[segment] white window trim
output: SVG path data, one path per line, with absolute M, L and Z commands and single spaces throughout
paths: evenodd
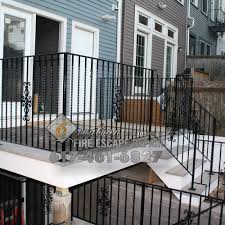
M 148 34 L 148 44 L 147 51 L 148 53 L 146 57 L 147 57 L 146 68 L 148 68 L 152 69 L 152 62 L 151 64 L 152 58 L 152 35 L 154 35 L 164 39 L 165 43 L 164 54 L 164 66 L 163 77 L 167 76 L 166 75 L 165 73 L 166 57 L 166 53 L 165 55 L 166 49 L 166 44 L 169 43 L 173 45 L 174 45 L 174 50 L 173 69 L 174 73 L 173 75 L 175 78 L 177 71 L 177 62 L 178 42 L 178 28 L 155 15 L 145 9 L 144 9 L 137 5 L 135 5 L 135 9 L 134 34 L 134 46 L 133 61 L 133 65 L 137 64 L 136 63 L 136 43 L 137 31 L 140 31 Z M 147 27 L 140 26 L 138 23 L 138 13 L 144 14 L 145 15 L 149 17 L 149 20 L 150 26 L 146 28 Z M 154 21 L 157 21 L 164 25 L 162 33 L 155 31 L 155 25 Z M 168 37 L 168 28 L 174 31 L 175 33 L 173 38 Z
M 184 0 L 175 0 L 182 5 L 184 5 Z
M 93 56 L 94 58 L 98 58 L 99 56 L 99 38 L 100 30 L 97 28 L 80 22 L 73 20 L 72 23 L 72 30 L 71 47 L 71 52 L 74 53 L 75 53 L 75 46 L 72 40 L 76 37 L 75 30 L 74 28 L 79 28 L 87 31 L 95 33 L 94 34 L 94 49 Z
M 173 46 L 172 52 L 173 50 L 173 56 L 174 56 L 172 60 L 172 77 L 170 78 L 175 78 L 177 73 L 177 58 L 178 46 L 171 43 L 170 41 L 166 40 L 165 41 L 164 57 L 164 79 L 166 76 L 166 69 L 167 53 L 167 46 Z
M 206 49 L 207 45 L 210 46 L 210 53 L 209 57 L 211 55 L 212 51 L 212 45 L 207 43 L 208 42 L 206 42 L 202 40 L 198 41 L 200 42 L 200 50 L 201 48 L 201 43 L 204 43 L 205 44 L 205 48 L 204 51 L 208 50 Z M 204 56 L 207 56 L 209 55 L 206 55 L 204 52 Z M 200 53 L 200 52 L 199 51 L 199 53 Z
M 203 9 L 203 0 L 202 0 L 201 11 L 204 15 L 208 16 L 209 11 L 208 13 L 209 9 L 209 0 L 207 0 L 207 12 L 204 12 Z
M 192 5 L 193 5 L 198 8 L 199 6 L 199 0 L 194 0 L 194 2 L 190 1 Z

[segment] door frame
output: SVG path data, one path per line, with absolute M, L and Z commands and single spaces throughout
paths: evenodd
M 175 46 L 173 44 L 166 42 L 165 47 L 165 55 L 164 64 L 164 68 L 165 72 L 164 70 L 165 77 L 166 79 L 167 60 L 167 47 L 170 47 L 172 49 L 171 56 L 171 77 L 169 78 L 174 78 L 174 68 L 175 70 L 174 66 L 175 62 L 174 61 L 175 55 L 174 57 L 175 51 Z
M 0 0 L 0 21 L 4 21 L 4 13 L 2 9 L 3 9 L 5 5 L 6 7 L 11 8 L 20 12 L 24 12 L 32 15 L 31 24 L 32 33 L 32 37 L 30 41 L 30 55 L 35 55 L 35 51 L 36 31 L 36 16 L 39 16 L 47 18 L 59 22 L 59 47 L 58 52 L 62 53 L 66 52 L 67 29 L 67 18 L 46 11 L 17 2 L 13 0 Z M 58 109 L 58 113 L 62 113 L 63 111 L 63 73 L 64 69 L 63 67 L 64 65 L 63 60 L 64 58 L 62 54 L 60 62 L 59 75 L 59 96 Z M 0 37 L 0 59 L 3 58 L 3 51 L 2 51 L 4 42 L 3 42 Z M 0 28 L 0 35 L 3 34 L 4 36 L 4 31 L 1 25 Z M 0 103 L 2 100 L 2 94 L 0 90 Z M 2 69 L 0 64 L 0 76 L 2 73 Z M 0 80 L 0 89 L 1 91 L 2 84 Z

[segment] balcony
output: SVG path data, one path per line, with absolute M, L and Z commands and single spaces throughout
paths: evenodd
M 210 23 L 209 29 L 214 33 L 219 33 L 223 34 L 225 31 L 225 12 L 221 9 L 215 9 L 213 13 L 214 13 L 214 19 L 215 23 L 211 24 Z
M 42 199 L 49 204 L 54 187 L 70 189 L 75 199 L 79 198 L 78 202 L 73 201 L 73 216 L 97 224 L 103 224 L 110 219 L 105 213 L 105 202 L 118 212 L 121 199 L 113 203 L 114 195 L 119 196 L 123 189 L 126 193 L 136 188 L 134 196 L 138 196 L 130 206 L 140 209 L 140 223 L 135 221 L 134 225 L 161 221 L 162 215 L 161 209 L 170 210 L 173 202 L 178 211 L 169 211 L 169 216 L 165 215 L 163 219 L 167 224 L 179 224 L 202 218 L 202 224 L 212 224 L 211 217 L 215 200 L 218 204 L 221 211 L 224 201 L 223 183 L 224 185 L 223 161 L 225 157 L 225 144 L 218 141 L 217 132 L 218 122 L 214 116 L 195 100 L 192 94 L 193 79 L 188 76 L 178 75 L 174 78 L 163 78 L 154 70 L 68 53 L 52 54 L 0 59 L 0 73 L 2 77 L 2 89 L 0 103 L 0 151 L 2 180 L 0 184 L 1 190 L 8 190 L 8 186 L 12 186 L 14 179 L 18 187 L 17 196 L 9 194 L 5 197 L 0 193 L 0 210 L 7 211 L 7 217 L 11 218 L 11 208 L 25 208 L 21 194 L 20 183 L 27 183 L 27 195 L 31 200 L 27 202 L 26 213 L 28 222 L 33 219 L 32 215 L 37 211 L 42 220 L 47 212 L 47 222 L 32 222 L 28 224 L 50 224 L 52 215 L 48 207 L 44 204 L 45 212 L 41 210 L 42 202 L 33 207 L 33 199 Z M 109 177 L 107 175 L 138 164 L 144 161 L 159 177 L 168 188 L 164 188 L 136 182 Z M 145 210 L 152 210 L 156 201 L 147 201 L 154 191 L 158 193 L 159 211 L 147 215 L 143 214 Z M 71 160 L 73 153 L 81 154 L 84 159 Z M 121 221 L 121 217 L 113 212 L 113 220 Z M 157 163 L 152 162 L 152 155 L 160 151 L 161 155 L 153 155 Z M 204 218 L 205 208 L 209 214 L 209 218 Z M 23 175 L 22 179 L 17 179 L 15 173 Z M 222 212 L 216 219 L 220 225 Z M 124 212 L 128 210 L 127 206 L 121 205 Z M 213 196 L 207 204 L 204 199 Z M 39 156 L 39 161 L 30 158 Z M 17 219 L 24 213 L 20 210 Z M 166 199 L 163 192 L 170 194 Z M 195 209 L 188 212 L 186 207 Z M 9 176 L 9 181 L 4 181 L 5 177 Z M 139 201 L 141 196 L 141 202 L 137 205 L 135 201 Z M 14 173 L 8 175 L 6 170 Z M 135 220 L 130 218 L 128 224 Z M 104 182 L 108 189 L 104 190 Z M 106 190 L 111 194 L 106 196 Z M 122 202 L 128 204 L 127 199 Z M 96 214 L 93 219 L 94 210 Z M 182 214 L 179 218 L 178 212 Z

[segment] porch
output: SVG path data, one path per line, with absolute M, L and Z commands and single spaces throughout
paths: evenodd
M 1 144 L 0 149 L 1 169 L 28 177 L 39 182 L 61 188 L 68 189 L 132 166 L 144 161 L 157 174 L 164 184 L 170 188 L 169 192 L 179 186 L 180 192 L 173 191 L 179 201 L 179 194 L 183 192 L 196 195 L 189 198 L 185 197 L 179 204 L 191 204 L 187 201 L 192 200 L 191 206 L 199 207 L 201 200 L 213 193 L 218 202 L 224 201 L 224 197 L 219 191 L 224 164 L 223 160 L 225 155 L 223 142 L 217 146 L 217 136 L 218 120 L 192 97 L 192 79 L 184 75 L 179 75 L 175 78 L 161 78 L 154 70 L 68 53 L 53 54 L 11 58 L 2 59 L 0 65 L 2 77 L 2 89 L 0 101 L 0 132 Z M 156 152 L 163 152 L 162 156 L 157 156 Z M 157 159 L 157 163 L 152 162 L 152 157 Z M 182 175 L 177 174 L 173 171 L 179 171 Z

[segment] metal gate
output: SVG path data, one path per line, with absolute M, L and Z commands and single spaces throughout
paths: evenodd
M 25 181 L 24 177 L 16 176 L 13 174 L 7 173 L 4 171 L 0 170 L 0 225 L 25 225 L 24 218 L 25 220 L 24 206 L 23 189 L 23 185 Z
M 14 174 L 1 170 L 0 171 L 0 225 L 48 225 L 52 222 L 50 221 L 51 213 L 51 197 L 54 191 L 52 187 L 46 184 Z

